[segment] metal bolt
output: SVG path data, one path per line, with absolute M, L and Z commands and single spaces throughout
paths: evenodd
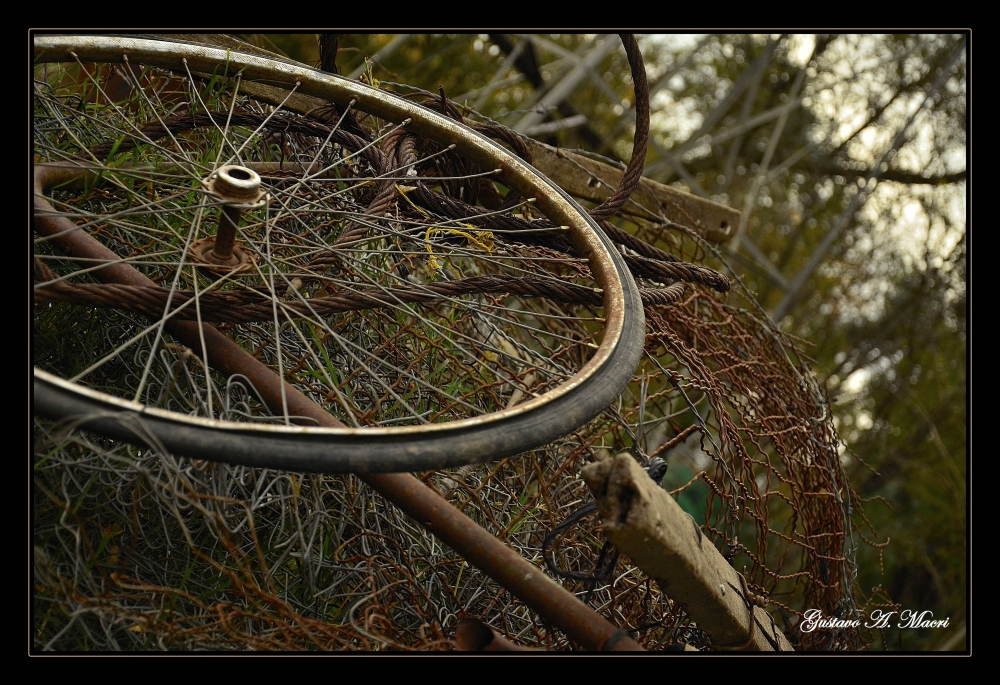
M 214 248 L 211 253 L 212 257 L 222 263 L 228 262 L 232 257 L 237 225 L 243 213 L 242 209 L 227 205 L 222 208 L 218 229 L 216 235 Z
M 248 168 L 235 165 L 228 165 L 220 168 L 206 179 L 203 184 L 208 192 L 223 202 L 216 236 L 199 241 L 195 249 L 196 256 L 203 262 L 216 266 L 236 268 L 244 266 L 249 262 L 249 258 L 236 244 L 236 235 L 238 223 L 245 210 L 259 208 L 266 202 L 267 196 L 261 188 L 261 179 L 256 172 Z

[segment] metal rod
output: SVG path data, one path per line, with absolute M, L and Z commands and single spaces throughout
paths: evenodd
M 226 205 L 222 209 L 215 239 L 215 246 L 212 252 L 213 257 L 224 262 L 230 260 L 233 255 L 233 251 L 238 223 L 244 211 L 237 207 Z

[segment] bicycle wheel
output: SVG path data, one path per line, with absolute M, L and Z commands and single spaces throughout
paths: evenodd
M 638 292 L 616 248 L 570 198 L 514 154 L 450 117 L 402 97 L 295 64 L 198 45 L 123 37 L 44 36 L 34 39 L 34 406 L 43 415 L 67 420 L 114 439 L 161 445 L 183 456 L 302 471 L 389 472 L 451 467 L 522 452 L 568 434 L 601 412 L 627 383 L 643 349 L 644 323 Z M 295 95 L 271 106 L 245 93 L 276 85 Z M 295 111 L 297 96 L 321 98 L 328 106 L 309 117 Z

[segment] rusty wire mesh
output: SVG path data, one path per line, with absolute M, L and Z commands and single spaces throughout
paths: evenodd
M 40 649 L 450 650 L 456 622 L 463 614 L 480 617 L 517 642 L 558 650 L 573 647 L 558 631 L 351 475 L 297 474 L 174 457 L 151 437 L 145 447 L 130 446 L 36 417 L 34 424 L 34 645 Z M 453 153 L 370 119 L 327 112 L 304 117 L 242 97 L 234 103 L 234 135 L 245 136 L 254 162 L 309 165 L 324 155 L 349 160 L 339 186 L 323 207 L 341 213 L 309 215 L 314 191 L 296 185 L 296 172 L 262 172 L 287 209 L 270 233 L 303 304 L 327 306 L 313 347 L 295 327 L 277 325 L 283 372 L 330 412 L 355 425 L 393 425 L 475 415 L 511 405 L 565 378 L 587 360 L 601 308 L 585 285 L 587 265 L 548 231 L 511 237 L 509 222 L 533 219 L 531 205 L 499 194 L 490 177 Z M 626 450 L 642 461 L 660 455 L 671 466 L 664 483 L 748 582 L 789 637 L 806 608 L 844 617 L 855 611 L 852 522 L 864 519 L 840 465 L 837 434 L 800 344 L 779 331 L 740 286 L 721 296 L 722 263 L 688 216 L 668 208 L 647 208 L 660 222 L 607 224 L 636 273 L 646 306 L 646 355 L 619 401 L 591 423 L 548 446 L 497 462 L 421 474 L 423 482 L 539 567 L 544 536 L 591 497 L 578 476 L 581 466 Z M 34 363 L 73 377 L 144 328 L 144 315 L 165 311 L 164 293 L 92 292 L 66 257 L 37 241 L 35 277 L 50 286 L 35 289 Z M 134 151 L 111 139 L 74 79 L 36 74 L 35 161 L 96 150 L 100 155 L 171 149 L 164 139 L 211 137 L 191 116 L 203 94 L 193 83 L 153 71 L 144 75 L 177 116 L 137 117 Z M 273 420 L 246 379 L 213 375 L 183 346 L 153 343 L 147 337 L 100 366 L 90 383 L 140 397 L 147 405 L 234 420 Z M 565 585 L 651 650 L 683 643 L 709 650 L 711 642 L 655 584 L 624 559 L 598 584 L 567 580 Z M 163 241 L 152 232 L 139 239 L 128 222 L 92 219 L 112 214 L 122 196 L 95 185 L 66 191 L 57 197 L 136 262 L 163 251 Z M 274 354 L 263 341 L 275 338 L 271 311 L 254 313 L 258 291 L 248 286 L 215 304 L 207 297 L 200 313 L 260 355 Z M 590 520 L 560 538 L 557 554 L 563 567 L 589 573 L 603 544 L 598 522 Z M 802 635 L 801 648 L 852 649 L 864 646 L 863 634 Z M 405 295 L 413 282 L 460 284 L 440 297 Z M 175 202 L 189 213 L 200 207 L 178 183 Z M 153 183 L 128 190 L 166 207 Z M 122 72 L 108 69 L 87 80 L 109 86 Z M 180 295 L 207 287 L 193 269 Z M 232 97 L 232 86 L 212 82 L 219 103 Z M 148 271 L 164 281 L 177 275 L 158 262 Z M 426 185 L 401 190 L 413 167 Z M 336 350 L 343 359 L 316 359 L 315 349 Z M 517 150 L 513 134 L 492 132 Z M 373 240 L 358 227 L 383 227 Z M 324 369 L 354 369 L 332 378 Z M 366 238 L 365 253 L 350 251 Z

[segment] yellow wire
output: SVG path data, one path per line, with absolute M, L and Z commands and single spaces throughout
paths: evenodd
M 428 262 L 428 267 L 434 271 L 442 270 L 442 265 L 433 252 L 430 240 L 432 233 L 443 232 L 466 238 L 469 242 L 488 253 L 492 253 L 494 246 L 494 235 L 489 231 L 480 231 L 478 237 L 468 232 L 447 226 L 433 225 L 427 228 L 424 239 L 425 247 L 429 255 Z M 408 193 L 416 188 L 409 186 L 402 186 L 394 184 L 395 188 L 410 205 L 422 215 L 428 216 L 427 212 L 420 208 L 408 197 Z M 475 226 L 465 223 L 459 222 L 458 225 L 469 229 L 476 230 Z

